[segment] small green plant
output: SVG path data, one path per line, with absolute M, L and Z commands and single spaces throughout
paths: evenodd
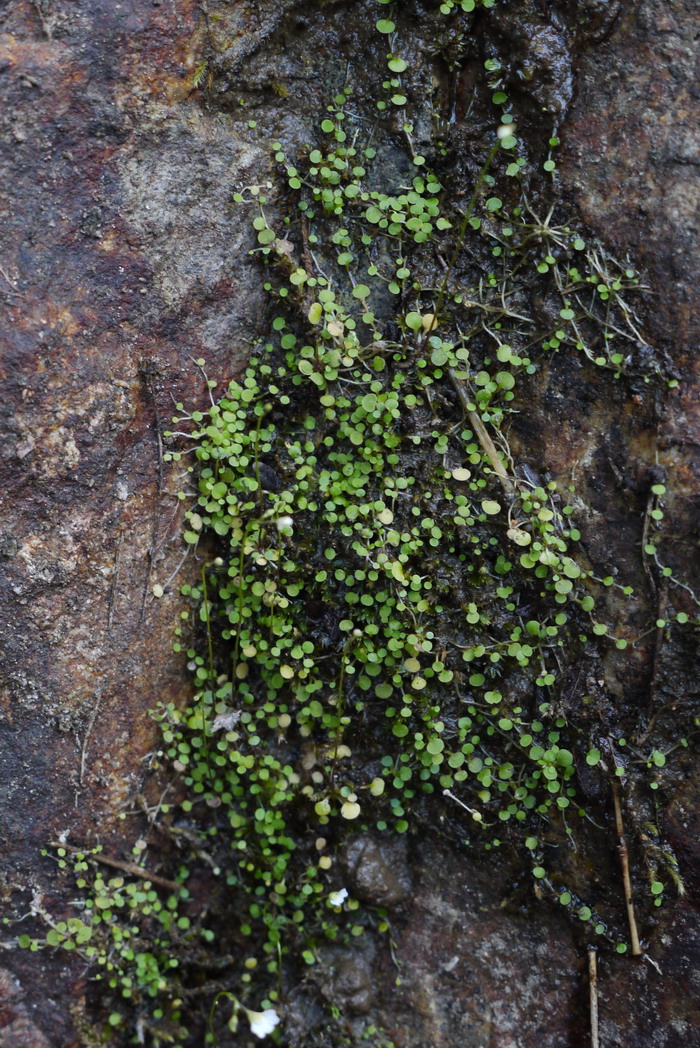
M 149 878 L 143 865 L 106 878 L 99 853 L 58 848 L 59 866 L 71 866 L 82 893 L 78 916 L 56 921 L 38 902 L 34 911 L 52 927 L 44 939 L 21 936 L 21 946 L 73 949 L 93 966 L 115 1005 L 106 1025 L 154 1043 L 182 1045 L 193 1035 L 184 1004 L 198 994 L 212 1007 L 204 1043 L 230 1043 L 244 1014 L 254 1035 L 280 1037 L 283 972 L 322 966 L 326 945 L 391 930 L 385 913 L 360 906 L 338 879 L 337 854 L 346 835 L 359 830 L 402 834 L 447 810 L 469 848 L 491 852 L 506 843 L 520 849 L 538 895 L 549 895 L 594 933 L 624 951 L 617 920 L 586 901 L 582 885 L 569 886 L 551 842 L 554 827 L 572 841 L 591 816 L 578 784 L 582 772 L 622 780 L 631 761 L 659 775 L 668 755 L 656 744 L 612 750 L 562 703 L 562 688 L 577 657 L 637 640 L 608 623 L 602 594 L 613 585 L 629 597 L 630 588 L 596 576 L 581 549 L 572 494 L 514 458 L 508 424 L 523 405 L 532 376 L 557 353 L 574 354 L 584 368 L 601 367 L 616 381 L 630 369 L 650 381 L 660 374 L 634 313 L 639 277 L 577 231 L 556 203 L 540 210 L 524 187 L 526 166 L 498 61 L 488 60 L 484 71 L 499 115 L 483 144 L 482 168 L 464 197 L 450 181 L 447 140 L 417 153 L 411 122 L 401 125 L 406 152 L 387 185 L 383 161 L 396 145 L 357 116 L 349 84 L 337 91 L 320 123 L 318 142 L 291 160 L 279 142 L 273 145 L 285 199 L 270 184 L 249 186 L 234 197 L 250 214 L 272 311 L 247 367 L 206 410 L 176 409 L 169 461 L 189 464 L 184 541 L 198 557 L 199 576 L 181 589 L 188 603 L 175 644 L 194 678 L 193 700 L 183 709 L 164 700 L 156 714 L 162 729 L 161 762 L 179 776 L 182 798 L 157 810 L 165 831 L 183 854 L 173 882 Z M 378 110 L 406 107 L 400 5 L 387 5 L 376 29 L 390 50 Z M 650 820 L 644 831 L 649 896 L 656 906 L 671 883 L 683 890 L 675 859 Z M 647 557 L 657 556 L 652 527 L 661 527 L 663 485 L 656 485 L 645 543 Z M 475 10 L 475 0 L 441 3 L 444 15 Z M 205 866 L 207 903 L 202 907 L 192 881 Z M 379 1047 L 389 1044 L 370 1023 L 360 1039 Z M 552 138 L 542 165 L 548 179 L 555 176 Z M 360 1043 L 334 1027 L 334 1045 Z M 223 929 L 219 914 L 236 914 L 235 931 Z M 224 980 L 210 973 L 219 957 Z

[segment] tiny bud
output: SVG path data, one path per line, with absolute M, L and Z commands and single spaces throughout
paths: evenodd
M 515 134 L 516 128 L 515 124 L 511 123 L 512 124 L 506 124 L 500 125 L 497 131 L 497 135 L 499 140 L 503 140 L 512 136 Z

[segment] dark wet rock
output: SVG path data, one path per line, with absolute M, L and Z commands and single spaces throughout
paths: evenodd
M 656 305 L 648 319 L 653 338 L 667 347 L 681 368 L 693 367 L 697 360 L 685 357 L 688 347 L 696 342 L 698 327 L 698 250 L 700 191 L 696 171 L 700 142 L 697 114 L 696 58 L 694 40 L 697 29 L 697 11 L 691 0 L 647 0 L 627 6 L 608 41 L 580 57 L 576 97 L 567 126 L 563 179 L 593 230 L 631 253 L 648 268 Z
M 528 96 L 542 109 L 550 112 L 557 121 L 564 116 L 572 96 L 573 78 L 571 43 L 566 28 L 540 7 L 527 0 L 518 0 L 497 13 L 490 26 L 493 54 L 488 55 L 498 59 L 506 69 L 510 85 Z
M 404 839 L 381 838 L 370 835 L 362 835 L 352 839 L 345 848 L 341 861 L 348 875 L 351 894 L 367 902 L 384 907 L 392 907 L 402 902 L 410 892 L 411 882 L 406 843 Z
M 50 1042 L 32 1020 L 25 1002 L 25 994 L 20 984 L 13 974 L 5 969 L 0 969 L 0 1048 L 50 1048 Z
M 367 1015 L 375 1002 L 376 981 L 373 969 L 375 952 L 373 946 L 359 947 L 333 947 L 323 950 L 320 971 L 316 974 L 322 976 L 323 980 L 320 984 L 321 993 L 329 1003 L 340 1008 L 350 1016 Z
M 13 534 L 3 530 L 0 534 L 0 556 L 9 558 L 14 556 L 20 548 L 20 544 L 16 537 Z
M 326 1006 L 315 987 L 311 984 L 295 986 L 290 992 L 286 1000 L 285 1009 L 285 1028 L 291 1045 L 303 1044 L 307 1042 L 310 1034 L 318 1027 L 322 1025 L 327 1018 Z
M 151 588 L 176 572 L 181 556 L 178 521 L 171 506 L 179 478 L 161 477 L 156 431 L 172 414 L 172 398 L 201 407 L 208 396 L 192 358 L 205 357 L 208 376 L 221 382 L 241 369 L 263 313 L 259 274 L 250 264 L 248 221 L 230 207 L 232 190 L 271 178 L 265 138 L 279 137 L 292 154 L 313 138 L 321 109 L 349 71 L 361 102 L 386 57 L 366 44 L 377 4 L 187 0 L 137 5 L 94 0 L 0 4 L 1 171 L 7 187 L 0 296 L 9 320 L 3 340 L 0 481 L 5 503 L 1 540 L 4 680 L 0 700 L 0 784 L 5 794 L 1 843 L 7 876 L 53 883 L 54 870 L 37 853 L 58 831 L 110 840 L 120 808 L 138 793 L 158 733 L 147 711 L 160 699 L 183 701 L 190 685 L 169 641 L 180 612 L 176 586 L 197 576 L 186 564 L 163 600 Z M 516 1 L 469 19 L 441 20 L 432 2 L 411 6 L 419 42 L 406 78 L 420 143 L 436 112 L 455 119 L 457 148 L 448 160 L 469 187 L 484 160 L 480 134 L 495 121 L 490 99 L 473 93 L 483 59 L 499 56 L 518 104 L 539 132 L 563 120 L 562 191 L 616 256 L 630 254 L 645 266 L 654 299 L 642 319 L 642 336 L 662 348 L 683 380 L 660 416 L 642 389 L 633 403 L 576 359 L 558 357 L 533 380 L 528 417 L 514 418 L 508 440 L 515 455 L 564 486 L 575 480 L 586 548 L 620 569 L 639 594 L 634 626 L 643 629 L 650 594 L 639 551 L 650 487 L 664 471 L 674 536 L 669 555 L 680 576 L 693 580 L 700 429 L 697 389 L 697 93 L 694 62 L 695 6 L 691 0 L 646 0 L 621 6 L 616 0 Z M 402 907 L 392 931 L 401 986 L 384 936 L 375 948 L 326 948 L 318 977 L 326 999 L 352 1015 L 372 1013 L 401 1048 L 553 1048 L 587 1043 L 585 943 L 569 919 L 517 877 L 522 864 L 452 845 L 426 830 L 423 844 L 394 841 L 367 833 L 349 842 L 344 859 L 350 890 L 370 906 Z M 643 930 L 654 964 L 606 954 L 601 964 L 602 1043 L 627 1048 L 696 1048 L 698 1026 L 697 773 L 688 762 L 675 798 L 660 798 L 660 828 L 674 848 L 689 895 L 671 901 Z M 567 669 L 564 715 L 585 696 L 593 738 L 607 736 L 613 703 L 644 716 L 654 670 L 658 709 L 692 697 L 695 656 L 688 641 L 666 644 L 655 667 L 649 637 L 633 650 Z M 11 975 L 1 979 L 0 1046 L 72 1047 L 70 1005 L 83 1008 L 82 975 L 55 954 L 8 954 L 7 964 L 22 975 L 22 993 Z M 602 813 L 598 870 L 571 871 L 609 900 L 620 895 L 605 779 L 583 764 L 577 780 Z M 331 651 L 340 637 L 340 609 L 320 603 L 306 609 L 313 639 Z M 300 1037 L 320 1019 L 317 996 L 299 1004 L 291 1025 Z M 401 183 L 410 167 L 403 150 L 386 157 L 391 181 Z M 213 77 L 207 90 L 193 86 L 193 74 L 203 57 Z M 260 464 L 266 491 L 282 483 L 272 464 Z M 557 319 L 545 300 L 535 307 L 544 327 Z M 637 854 L 638 895 L 646 893 L 643 858 Z M 434 574 L 448 589 L 448 560 Z M 252 112 L 260 124 L 256 135 L 246 125 Z M 629 813 L 641 825 L 648 807 Z M 36 7 L 51 10 L 45 28 Z
M 258 467 L 260 479 L 260 484 L 263 490 L 271 492 L 276 492 L 281 490 L 281 481 L 279 476 L 275 469 L 264 462 L 260 462 Z
M 383 994 L 391 994 L 392 1036 L 403 1048 L 479 1048 L 487 1043 L 506 1048 L 557 1048 L 566 1043 L 585 1043 L 581 997 L 582 961 L 565 918 L 529 893 L 527 914 L 503 905 L 508 892 L 505 865 L 476 864 L 430 836 L 417 847 L 414 862 L 414 889 L 394 947 L 402 983 L 396 988 L 391 968 L 378 968 Z M 568 1041 L 575 1031 L 580 1031 L 581 1041 Z

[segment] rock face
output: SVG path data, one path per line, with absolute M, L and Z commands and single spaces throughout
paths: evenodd
M 67 826 L 79 834 L 108 820 L 139 787 L 144 758 L 156 737 L 146 710 L 180 688 L 181 668 L 171 656 L 169 638 L 177 613 L 172 595 L 181 554 L 173 489 L 165 486 L 158 431 L 170 418 L 173 397 L 202 398 L 204 382 L 192 359 L 204 355 L 213 374 L 230 374 L 242 356 L 257 295 L 240 270 L 247 235 L 228 208 L 232 179 L 243 177 L 259 153 L 236 135 L 227 134 L 188 97 L 200 31 L 195 3 L 169 5 L 57 4 L 18 3 L 0 12 L 3 83 L 3 176 L 12 193 L 5 202 L 1 292 L 7 318 L 3 346 L 3 573 L 4 661 L 2 774 L 6 800 L 2 847 L 9 863 L 32 864 L 41 841 Z M 162 584 L 165 598 L 155 599 L 152 586 Z M 31 804 L 31 824 L 21 814 Z
M 365 834 L 352 838 L 346 848 L 342 860 L 354 896 L 380 907 L 393 907 L 404 901 L 411 889 L 410 871 L 408 866 L 406 845 L 403 840 L 379 840 Z
M 158 731 L 148 713 L 160 701 L 180 702 L 189 688 L 181 657 L 171 653 L 172 632 L 182 609 L 177 586 L 197 573 L 180 542 L 177 492 L 184 478 L 163 466 L 163 433 L 175 402 L 205 403 L 206 377 L 222 382 L 244 362 L 264 308 L 259 276 L 247 261 L 252 242 L 247 223 L 230 204 L 232 191 L 270 176 L 265 135 L 297 144 L 308 139 L 328 90 L 363 47 L 362 19 L 376 18 L 375 4 L 243 3 L 18 0 L 0 4 L 1 169 L 6 188 L 0 246 L 0 299 L 6 319 L 2 339 L 0 586 L 3 674 L 0 696 L 0 836 L 7 889 L 52 891 L 52 867 L 38 856 L 42 846 L 67 829 L 77 841 L 117 833 L 119 811 L 136 807 Z M 697 105 L 692 52 L 696 16 L 690 0 L 647 0 L 622 7 L 604 2 L 580 4 L 580 53 L 572 67 L 565 4 L 505 5 L 483 55 L 521 53 L 519 76 L 562 128 L 562 188 L 614 254 L 629 254 L 644 267 L 654 298 L 643 321 L 646 338 L 664 349 L 680 380 L 661 418 L 577 387 L 578 375 L 555 373 L 533 391 L 533 417 L 513 440 L 539 440 L 543 466 L 556 478 L 575 473 L 581 499 L 592 508 L 587 540 L 617 557 L 642 591 L 648 585 L 638 556 L 650 485 L 666 476 L 675 537 L 668 561 L 693 586 L 693 498 L 697 493 L 700 428 L 697 370 Z M 373 840 L 355 841 L 344 860 L 358 896 L 397 910 L 393 934 L 403 982 L 397 989 L 388 946 L 357 959 L 337 954 L 335 986 L 357 1013 L 372 1011 L 400 1048 L 525 1048 L 586 1042 L 585 954 L 567 922 L 542 903 L 523 916 L 517 901 L 501 906 L 514 881 L 491 873 L 437 834 L 397 855 Z M 698 909 L 692 895 L 663 914 L 653 934 L 659 970 L 616 957 L 601 970 L 601 1042 L 688 1048 L 697 1042 Z M 80 1043 L 73 1018 L 83 1005 L 82 971 L 61 956 L 9 954 L 3 977 L 0 1044 L 60 1048 Z M 658 707 L 690 694 L 688 653 L 673 644 L 656 652 L 648 646 L 606 667 L 609 688 L 624 691 L 626 673 L 655 675 Z M 697 890 L 697 855 L 688 813 L 697 810 L 697 769 L 666 816 L 692 892 Z M 469 65 L 437 85 L 417 66 L 428 121 L 432 92 L 454 90 L 457 114 L 468 105 Z M 663 618 L 665 591 L 658 585 L 650 596 Z M 519 13 L 533 20 L 529 34 L 511 20 Z M 292 81 L 299 87 L 290 103 L 283 95 Z M 592 427 L 586 397 L 597 404 Z

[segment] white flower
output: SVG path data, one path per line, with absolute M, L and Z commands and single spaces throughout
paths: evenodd
M 293 528 L 294 524 L 293 518 L 290 516 L 282 516 L 277 519 L 276 524 L 278 531 L 281 531 L 286 528 Z
M 331 905 L 336 907 L 341 906 L 348 897 L 348 893 L 347 889 L 343 888 L 330 894 L 328 898 Z
M 262 1012 L 258 1012 L 245 1009 L 246 1015 L 250 1024 L 251 1030 L 254 1035 L 262 1039 L 272 1032 L 279 1023 L 280 1019 L 275 1010 L 270 1008 Z
M 499 140 L 503 140 L 512 136 L 515 134 L 516 128 L 515 124 L 511 123 L 512 124 L 504 124 L 500 125 L 497 131 L 497 135 Z

